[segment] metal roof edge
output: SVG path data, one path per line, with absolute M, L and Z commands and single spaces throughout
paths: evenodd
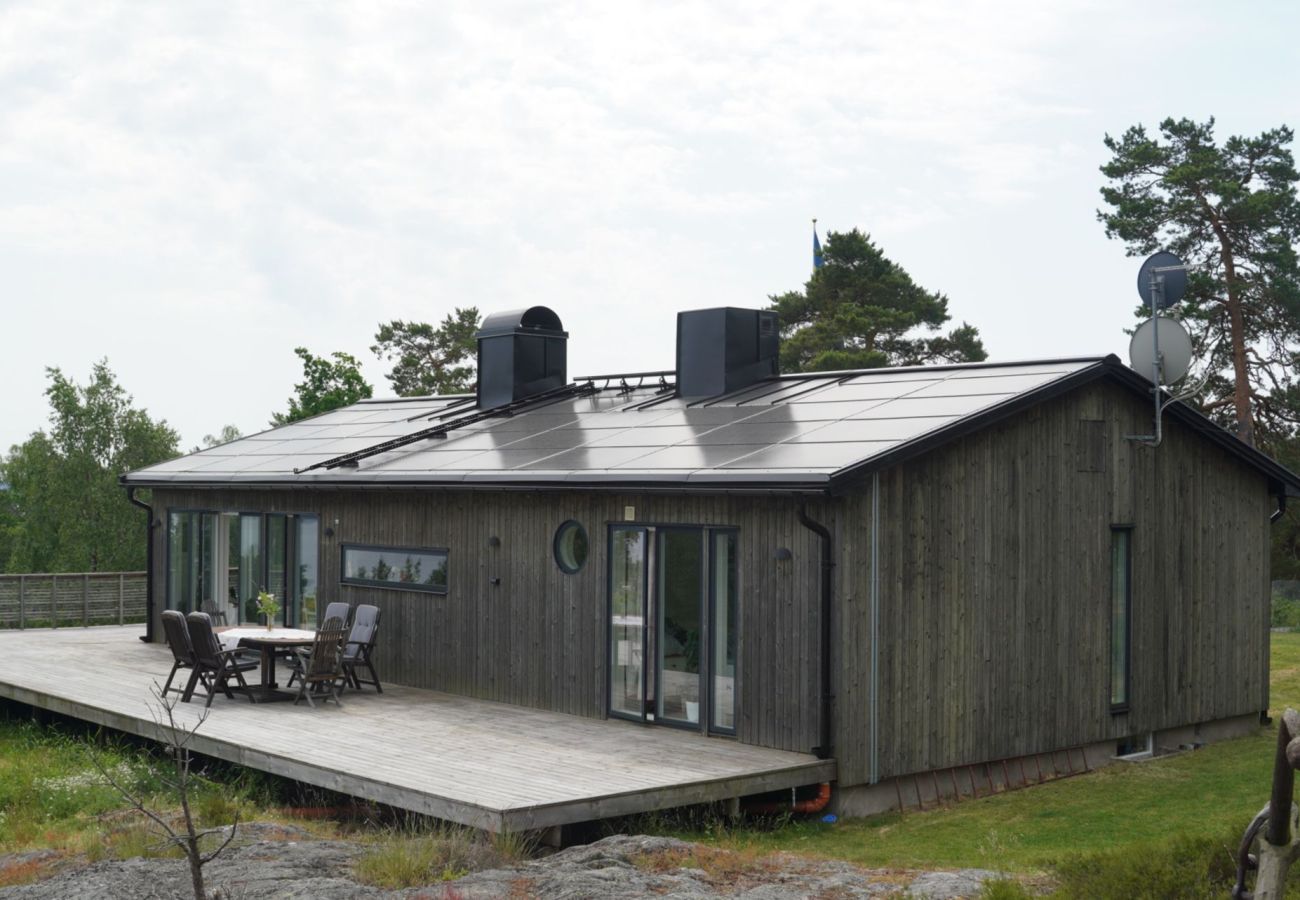
M 948 424 L 839 471 L 831 477 L 831 491 L 838 492 L 864 476 L 931 451 L 976 431 L 981 430 L 1016 413 L 1103 377 L 1109 361 L 1120 362 L 1113 354 L 1106 357 L 1091 357 L 1081 360 L 1092 364 L 1060 378 L 1005 400 L 981 411 L 959 418 Z
M 138 479 L 118 478 L 122 487 L 173 489 L 299 490 L 320 491 L 365 490 L 382 491 L 567 491 L 770 494 L 779 493 L 824 495 L 830 478 L 826 475 L 802 476 L 796 473 L 780 478 L 752 473 L 710 473 L 711 477 L 702 477 L 695 471 L 670 480 L 653 473 L 630 473 L 622 479 L 575 479 L 570 472 L 545 477 L 513 476 L 465 478 L 462 472 L 458 477 L 434 480 L 422 475 L 408 478 L 307 478 L 277 475 L 257 477 L 185 477 Z
M 866 475 L 930 452 L 962 437 L 990 426 L 1010 416 L 1103 378 L 1107 378 L 1146 397 L 1150 396 L 1151 382 L 1127 366 L 1114 353 L 1103 357 L 1078 360 L 1095 363 L 1068 375 L 949 424 L 835 473 L 830 482 L 831 492 L 838 493 Z M 1177 402 L 1166 407 L 1167 412 L 1179 421 L 1269 477 L 1275 494 L 1288 488 L 1300 491 L 1300 477 L 1257 449 L 1246 444 L 1185 403 Z
M 1192 429 L 1248 464 L 1258 469 L 1275 481 L 1275 493 L 1281 493 L 1287 489 L 1300 491 L 1300 475 L 1290 470 L 1262 451 L 1246 443 L 1186 403 L 1179 401 L 1164 407 L 1167 413 L 1182 424 Z M 1114 356 L 1114 363 L 1107 373 L 1117 381 L 1145 396 L 1150 396 L 1152 382 L 1122 363 Z

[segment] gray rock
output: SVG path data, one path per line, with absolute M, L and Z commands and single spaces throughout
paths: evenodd
M 973 897 L 979 894 L 984 881 L 1001 877 L 995 872 L 979 869 L 965 869 L 954 872 L 931 872 L 922 874 L 910 883 L 908 890 L 910 896 L 927 900 L 950 900 Z
M 280 900 L 340 900 L 357 897 L 389 897 L 393 894 L 357 884 L 351 878 L 351 865 L 363 850 L 357 843 L 327 841 L 276 841 L 258 840 L 230 850 L 204 868 L 205 884 L 210 893 L 229 898 L 253 897 Z M 20 900 L 171 900 L 193 896 L 188 865 L 183 859 L 135 859 L 98 862 L 78 869 L 66 869 L 48 880 L 0 890 L 0 898 Z
M 345 900 L 352 898 L 390 898 L 396 900 L 477 900 L 534 897 L 574 900 L 611 897 L 674 900 L 726 897 L 748 900 L 791 900 L 819 897 L 842 899 L 899 895 L 897 873 L 876 872 L 841 862 L 817 860 L 780 854 L 760 866 L 710 871 L 706 868 L 671 868 L 666 860 L 654 865 L 653 855 L 679 851 L 684 857 L 700 847 L 667 837 L 620 835 L 516 865 L 474 873 L 457 880 L 394 892 L 361 885 L 352 878 L 352 866 L 368 849 L 356 842 L 312 840 L 306 832 L 269 825 L 242 826 L 236 843 L 205 869 L 206 884 L 213 896 L 228 900 Z M 134 859 L 65 868 L 40 883 L 0 889 L 0 900 L 171 900 L 192 897 L 188 867 L 183 859 Z M 970 869 L 957 872 L 925 873 L 911 881 L 909 896 L 934 900 L 974 896 L 992 872 Z M 23 858 L 45 859 L 52 851 L 34 851 Z

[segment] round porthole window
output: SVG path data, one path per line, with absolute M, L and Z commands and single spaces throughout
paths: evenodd
M 588 535 L 582 525 L 578 521 L 570 520 L 565 522 L 557 529 L 553 544 L 554 556 L 557 564 L 563 572 L 570 574 L 578 573 L 585 564 L 589 551 Z

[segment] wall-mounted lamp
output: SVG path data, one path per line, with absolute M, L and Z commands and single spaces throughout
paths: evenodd
M 333 528 L 327 526 L 324 530 L 324 536 L 328 538 L 334 537 L 335 533 Z
M 775 550 L 774 557 L 777 561 L 788 561 L 792 559 L 793 555 L 791 549 L 784 547 L 780 547 Z
M 501 546 L 501 541 L 499 537 L 494 535 L 489 538 L 487 544 L 489 548 L 496 549 Z

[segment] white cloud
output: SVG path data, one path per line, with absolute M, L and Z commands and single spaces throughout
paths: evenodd
M 382 369 L 366 351 L 379 320 L 440 318 L 454 305 L 552 304 L 571 327 L 574 370 L 670 366 L 674 310 L 706 304 L 753 304 L 806 278 L 809 216 L 832 228 L 864 227 L 902 264 L 951 296 L 954 314 L 983 327 L 992 347 L 1027 356 L 1006 297 L 989 287 L 1008 264 L 1064 228 L 1094 255 L 1128 265 L 1092 224 L 1101 131 L 1172 112 L 1183 95 L 1166 89 L 1158 113 L 1119 101 L 1159 65 L 1142 59 L 1142 27 L 1183 27 L 1189 43 L 1214 41 L 1216 9 L 1181 9 L 1182 26 L 1157 11 L 1135 14 L 1115 3 L 977 3 L 483 4 L 78 4 L 45 0 L 0 8 L 0 246 L 7 329 L 29 337 L 6 351 L 9 407 L 0 427 L 0 446 L 18 440 L 43 421 L 42 366 L 55 363 L 77 373 L 105 354 L 140 401 L 182 428 L 187 445 L 230 421 L 249 431 L 282 405 L 297 375 L 293 345 L 362 356 L 382 392 Z M 1094 346 L 1116 329 L 1102 316 L 1071 338 Z M 1119 13 L 1145 16 L 1130 29 L 1115 27 Z

